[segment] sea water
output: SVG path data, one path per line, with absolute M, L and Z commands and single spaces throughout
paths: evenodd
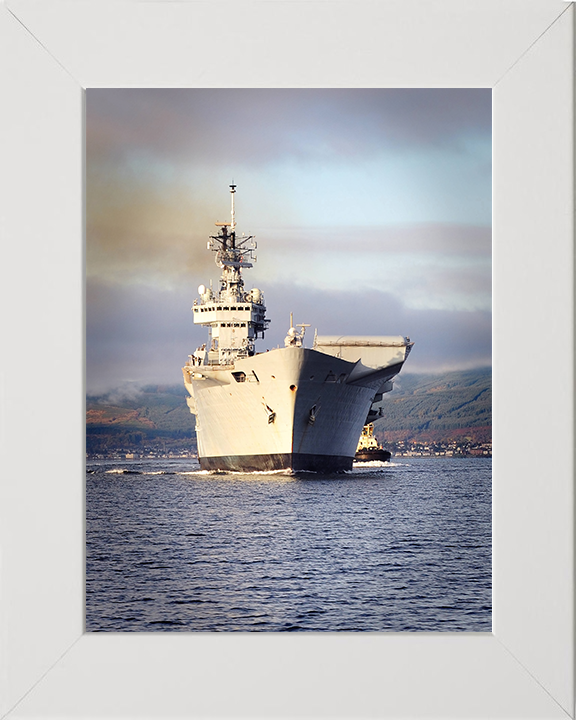
M 206 473 L 192 460 L 91 461 L 87 463 L 86 510 L 86 631 L 198 631 L 491 631 L 491 460 L 487 458 L 405 458 L 360 466 L 345 474 Z

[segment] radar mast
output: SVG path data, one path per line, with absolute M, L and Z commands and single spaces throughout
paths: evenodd
M 257 246 L 254 236 L 236 235 L 235 203 L 236 184 L 229 185 L 231 196 L 231 214 L 229 222 L 218 222 L 214 224 L 219 228 L 218 234 L 209 236 L 207 247 L 215 253 L 215 263 L 222 269 L 219 292 L 215 293 L 203 285 L 199 287 L 200 300 L 194 303 L 194 323 L 208 326 L 210 330 L 210 343 L 200 364 L 232 364 L 234 359 L 255 354 L 255 341 L 259 336 L 263 338 L 269 322 L 265 317 L 266 309 L 262 292 L 255 288 L 246 293 L 241 271 L 245 268 L 251 268 L 256 259 L 255 252 Z

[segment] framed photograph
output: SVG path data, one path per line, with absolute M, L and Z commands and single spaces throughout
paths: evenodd
M 1 715 L 10 717 L 279 716 L 574 718 L 574 503 L 573 480 L 574 6 L 560 0 L 466 0 L 298 3 L 294 2 L 131 2 L 6 0 L 0 11 L 2 62 L 2 213 L 4 349 L 0 374 L 2 478 Z M 493 633 L 150 634 L 84 633 L 84 93 L 86 88 L 158 88 L 311 87 L 324 88 L 493 88 L 493 380 Z

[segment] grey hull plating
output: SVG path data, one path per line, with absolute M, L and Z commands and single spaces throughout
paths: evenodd
M 249 472 L 282 470 L 322 472 L 343 472 L 352 468 L 353 458 L 335 455 L 321 455 L 290 453 L 285 454 L 207 457 L 199 457 L 200 466 L 203 470 L 218 471 L 228 471 Z

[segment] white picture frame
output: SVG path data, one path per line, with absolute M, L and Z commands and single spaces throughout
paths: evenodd
M 355 717 L 574 718 L 574 531 L 573 452 L 574 362 L 573 307 L 574 267 L 574 5 L 560 0 L 334 0 L 313 3 L 267 0 L 122 1 L 118 0 L 7 0 L 0 6 L 2 187 L 1 193 L 3 349 L 0 394 L 2 472 L 1 663 L 0 717 L 55 717 L 350 716 Z M 494 346 L 493 633 L 191 634 L 84 633 L 84 524 L 83 97 L 87 87 L 492 87 L 494 106 Z

